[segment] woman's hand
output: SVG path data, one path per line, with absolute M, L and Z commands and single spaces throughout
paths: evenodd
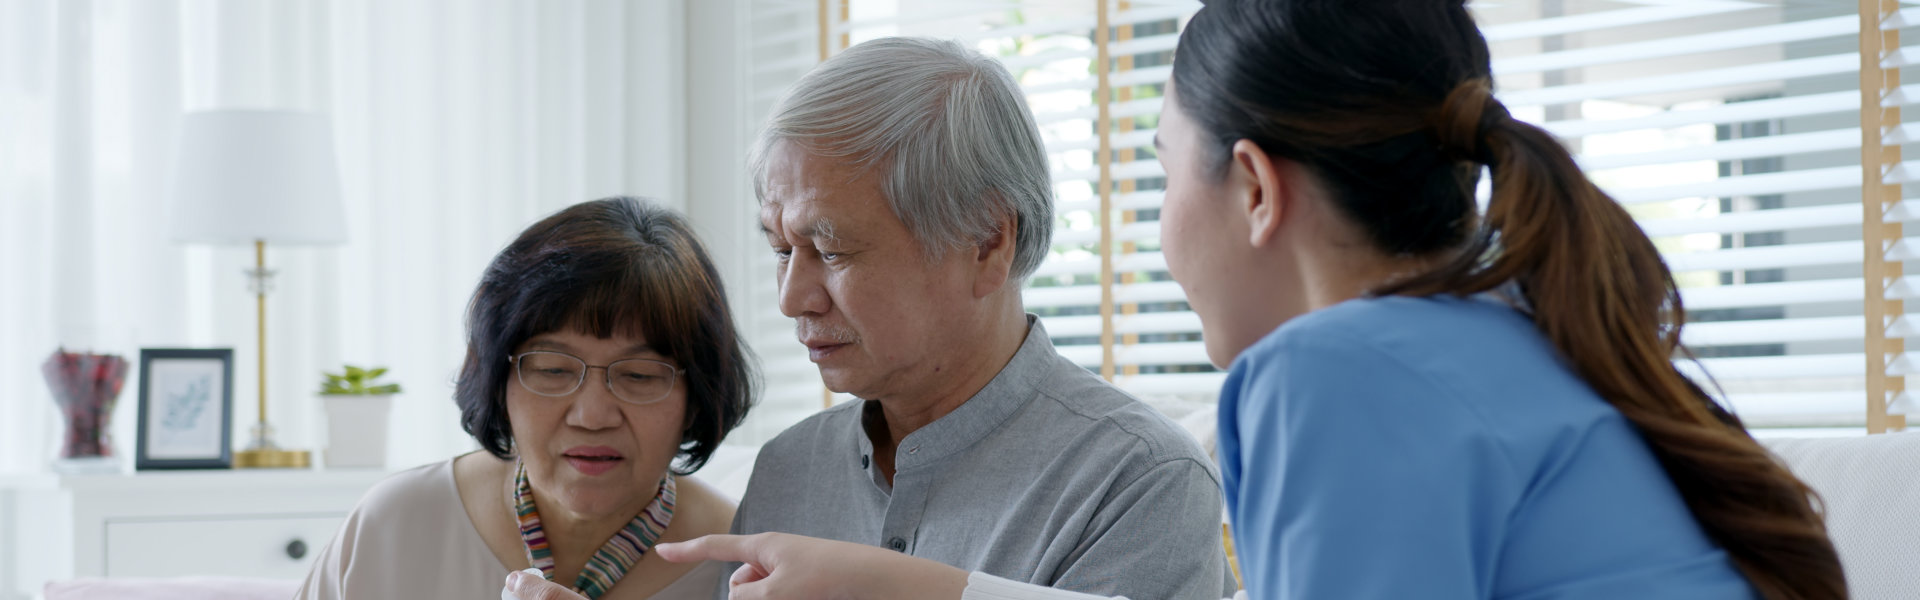
M 575 593 L 566 587 L 546 580 L 539 576 L 530 575 L 516 570 L 508 575 L 504 586 L 520 600 L 588 600 L 583 596 Z
M 730 576 L 732 600 L 847 600 L 913 598 L 956 600 L 964 594 L 969 574 L 961 569 L 877 547 L 777 533 L 765 533 L 748 536 L 711 535 L 684 542 L 657 545 L 655 552 L 673 563 L 709 560 L 746 563 Z M 534 597 L 522 596 L 522 600 L 571 600 L 570 596 L 559 595 Z

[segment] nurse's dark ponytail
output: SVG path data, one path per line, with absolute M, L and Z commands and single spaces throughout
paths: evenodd
M 1512 118 L 1492 95 L 1487 44 L 1459 0 L 1212 0 L 1190 22 L 1180 39 L 1173 76 L 1180 107 L 1204 132 L 1223 172 L 1230 146 L 1249 139 L 1270 155 L 1304 164 L 1326 183 L 1344 216 L 1363 227 L 1373 244 L 1389 254 L 1440 258 L 1442 267 L 1377 291 L 1377 295 L 1470 295 L 1514 285 L 1536 325 L 1578 375 L 1640 430 L 1697 520 L 1766 599 L 1844 599 L 1846 582 L 1810 489 L 1772 458 L 1729 413 L 1674 367 L 1684 315 L 1680 295 L 1656 248 L 1625 210 L 1586 178 L 1565 148 L 1544 130 Z M 1482 166 L 1492 173 L 1492 197 L 1483 219 L 1477 216 L 1473 193 Z

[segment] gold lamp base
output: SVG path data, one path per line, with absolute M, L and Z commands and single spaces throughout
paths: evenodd
M 267 421 L 267 391 L 266 294 L 271 287 L 271 279 L 275 272 L 265 268 L 264 253 L 264 240 L 256 240 L 254 244 L 256 262 L 255 269 L 248 271 L 251 289 L 256 295 L 257 303 L 259 391 L 258 401 L 259 419 L 253 429 L 253 440 L 247 449 L 235 452 L 233 462 L 234 468 L 308 468 L 311 464 L 311 456 L 308 451 L 283 449 L 273 442 L 272 428 Z
M 240 450 L 234 454 L 234 467 L 239 468 L 307 468 L 311 466 L 310 452 L 303 450 L 290 450 L 273 448 Z
M 235 468 L 307 468 L 311 466 L 311 456 L 309 451 L 279 448 L 272 440 L 272 428 L 263 421 L 253 427 L 253 440 L 250 446 L 246 449 L 235 452 L 233 464 Z

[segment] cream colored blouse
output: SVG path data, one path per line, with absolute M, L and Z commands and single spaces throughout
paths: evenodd
M 296 598 L 305 600 L 382 599 L 404 600 L 447 599 L 497 600 L 510 569 L 502 565 L 476 531 L 461 502 L 453 476 L 452 459 L 396 473 L 373 487 L 348 517 L 335 538 L 319 556 Z M 711 600 L 722 576 L 722 565 L 710 562 L 700 565 L 652 597 L 658 600 Z

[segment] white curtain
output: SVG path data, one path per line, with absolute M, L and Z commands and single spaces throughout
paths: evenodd
M 340 247 L 268 248 L 269 267 L 280 272 L 268 301 L 269 413 L 284 446 L 313 449 L 325 439 L 315 392 L 320 372 L 346 364 L 387 366 L 407 391 L 396 399 L 388 462 L 398 468 L 442 458 L 470 447 L 449 394 L 464 350 L 462 323 L 465 303 L 485 263 L 526 224 L 567 204 L 614 194 L 652 195 L 685 209 L 683 4 L 667 2 L 484 0 L 388 2 L 379 0 L 8 0 L 0 3 L 0 384 L 0 472 L 42 469 L 58 445 L 59 422 L 38 367 L 57 347 L 115 353 L 135 362 L 141 347 L 231 347 L 235 350 L 234 437 L 242 445 L 255 415 L 255 314 L 242 271 L 253 262 L 250 247 L 181 246 L 168 240 L 164 193 L 179 114 L 215 108 L 283 108 L 323 112 L 332 119 L 350 240 Z M 138 373 L 131 373 L 114 419 L 116 452 L 131 462 Z

